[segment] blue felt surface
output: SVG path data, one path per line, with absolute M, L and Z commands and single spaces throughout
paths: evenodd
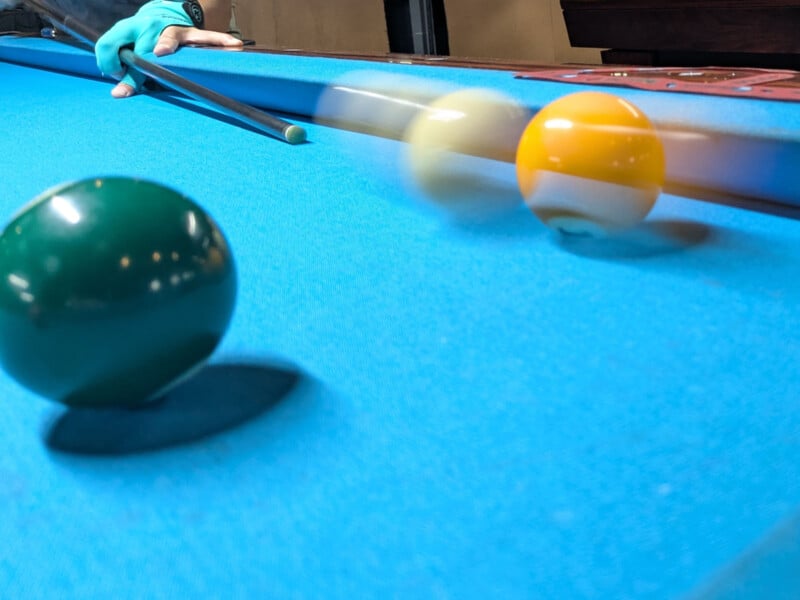
M 768 598 L 772 600 L 796 600 L 800 586 L 800 515 L 796 515 L 782 523 L 730 565 L 688 600 L 748 600 L 754 598 Z
M 0 515 L 0 587 L 7 597 L 208 597 L 677 598 L 698 589 L 800 506 L 799 312 L 800 225 L 795 220 L 665 195 L 647 222 L 626 245 L 562 245 L 523 209 L 489 222 L 456 225 L 426 207 L 405 182 L 401 143 L 309 124 L 311 143 L 293 148 L 151 96 L 112 101 L 106 83 L 0 63 L 0 122 L 14 123 L 14 135 L 0 135 L 0 210 L 7 216 L 40 191 L 63 180 L 118 173 L 170 183 L 200 201 L 231 239 L 241 278 L 240 299 L 231 329 L 213 362 L 225 365 L 245 358 L 296 366 L 304 383 L 257 419 L 201 442 L 122 457 L 80 457 L 47 448 L 42 432 L 59 411 L 0 376 Z
M 678 93 L 658 93 L 615 87 L 606 90 L 629 99 L 646 112 L 660 130 L 667 158 L 667 178 L 676 185 L 705 188 L 792 205 L 800 204 L 800 119 L 797 103 Z M 483 69 L 409 65 L 359 60 L 335 59 L 320 60 L 314 57 L 186 48 L 174 55 L 161 58 L 147 57 L 201 84 L 243 102 L 264 108 L 312 117 L 317 114 L 319 99 L 331 85 L 375 86 L 389 77 L 396 77 L 404 85 L 413 86 L 433 99 L 440 93 L 459 87 L 486 87 L 500 90 L 523 105 L 535 110 L 561 96 L 581 90 L 603 88 L 592 86 L 515 79 L 512 72 Z M 48 40 L 32 38 L 0 38 L 0 58 L 98 77 L 93 57 L 79 48 Z M 509 150 L 513 155 L 517 140 L 509 140 Z

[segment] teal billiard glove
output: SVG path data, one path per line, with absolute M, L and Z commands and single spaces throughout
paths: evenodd
M 135 54 L 145 54 L 153 51 L 163 31 L 169 26 L 192 27 L 203 27 L 203 14 L 200 5 L 195 1 L 183 2 L 179 0 L 152 0 L 145 4 L 132 16 L 118 22 L 99 39 L 95 46 L 95 51 L 98 67 L 104 75 L 117 76 L 126 70 L 119 58 L 119 52 L 123 48 L 132 46 Z M 136 91 L 140 90 L 147 77 L 134 69 L 128 68 L 121 82 L 130 85 Z

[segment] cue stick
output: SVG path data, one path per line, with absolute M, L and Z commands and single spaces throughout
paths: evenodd
M 120 60 L 130 68 L 135 68 L 168 88 L 205 103 L 222 113 L 261 132 L 294 145 L 306 141 L 306 133 L 305 129 L 195 83 L 137 55 L 130 48 L 124 48 L 120 50 Z M 23 0 L 23 4 L 27 4 L 34 10 L 42 14 L 56 26 L 61 28 L 92 49 L 100 37 L 99 33 L 55 7 L 50 6 L 49 0 Z

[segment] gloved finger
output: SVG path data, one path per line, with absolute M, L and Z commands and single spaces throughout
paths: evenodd
M 95 53 L 98 68 L 102 74 L 118 78 L 122 77 L 125 69 L 119 59 L 119 52 L 121 48 L 128 46 L 134 43 L 138 37 L 135 29 L 130 21 L 126 19 L 117 23 L 104 34 L 100 37 L 95 45 Z
M 136 41 L 133 50 L 134 54 L 141 55 L 151 52 L 155 46 L 158 38 L 157 29 L 149 27 L 142 32 Z M 139 92 L 146 81 L 147 77 L 133 67 L 128 66 L 125 75 L 120 82 L 131 86 L 135 92 Z
M 146 76 L 135 69 L 131 68 L 128 68 L 125 74 L 118 84 L 123 84 L 132 88 L 135 94 L 141 90 L 147 78 Z

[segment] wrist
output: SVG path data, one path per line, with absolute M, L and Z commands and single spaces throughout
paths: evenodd
M 140 8 L 136 15 L 140 17 L 151 19 L 155 19 L 176 20 L 178 25 L 191 26 L 201 29 L 204 27 L 204 14 L 203 9 L 198 0 L 150 0 Z

